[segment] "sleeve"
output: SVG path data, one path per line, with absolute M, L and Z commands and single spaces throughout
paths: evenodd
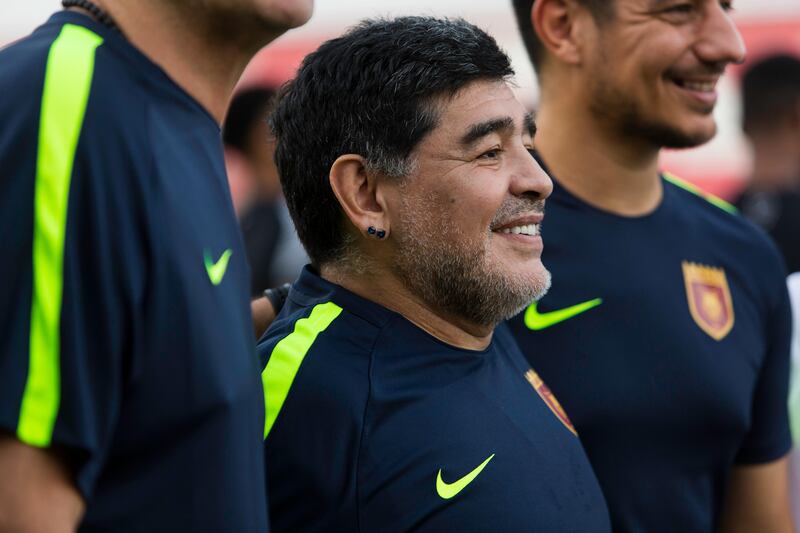
M 764 322 L 766 330 L 766 352 L 756 385 L 752 404 L 751 427 L 740 448 L 736 460 L 737 464 L 756 464 L 770 462 L 781 458 L 790 450 L 792 442 L 789 424 L 788 405 L 792 319 L 789 296 L 785 281 L 786 277 L 780 265 L 780 259 L 775 250 L 771 250 L 769 257 L 777 267 L 774 279 L 771 309 L 767 313 Z
M 0 113 L 10 126 L 0 135 L 0 229 L 4 251 L 0 266 L 0 369 L 0 428 L 28 445 L 40 448 L 55 447 L 65 453 L 80 492 L 89 499 L 108 452 L 121 403 L 125 365 L 130 363 L 132 315 L 130 269 L 137 265 L 136 257 L 120 258 L 131 250 L 111 235 L 126 235 L 125 218 L 131 213 L 118 202 L 125 193 L 104 178 L 108 173 L 91 142 L 104 132 L 94 133 L 85 118 L 93 82 L 95 50 L 101 43 L 99 36 L 75 26 L 66 25 L 49 49 L 39 74 L 33 74 L 5 89 Z M 41 92 L 41 99 L 19 94 L 20 90 Z

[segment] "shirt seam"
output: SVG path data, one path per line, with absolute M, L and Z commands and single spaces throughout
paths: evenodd
M 367 376 L 368 384 L 367 396 L 362 417 L 361 430 L 359 437 L 358 450 L 356 456 L 355 474 L 356 494 L 356 524 L 358 533 L 362 531 L 361 524 L 361 498 L 360 475 L 361 458 L 366 430 L 367 424 L 367 417 L 370 410 L 372 397 L 374 364 L 378 342 L 384 334 L 387 328 L 397 318 L 394 317 L 382 326 L 377 333 L 370 349 L 369 364 Z

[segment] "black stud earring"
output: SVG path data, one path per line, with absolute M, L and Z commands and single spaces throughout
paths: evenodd
M 377 229 L 373 226 L 368 226 L 367 231 L 368 235 L 372 235 L 377 237 L 379 239 L 383 239 L 386 235 L 386 231 L 382 229 Z

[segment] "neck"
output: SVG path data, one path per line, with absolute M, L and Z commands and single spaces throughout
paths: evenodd
M 561 94 L 543 89 L 541 105 L 537 118 L 536 148 L 560 184 L 577 197 L 591 205 L 622 216 L 639 216 L 652 212 L 660 203 L 662 196 L 662 186 L 659 177 L 658 160 L 659 148 L 637 139 L 633 139 L 611 129 L 586 108 L 577 108 L 574 103 L 581 100 L 571 98 L 562 90 Z
M 138 0 L 134 2 L 110 2 L 106 0 L 95 0 L 96 4 L 109 13 L 131 44 L 161 68 L 179 85 L 213 116 L 218 123 L 222 123 L 232 92 L 246 65 L 258 49 L 280 34 L 279 32 L 269 36 L 242 28 L 237 33 L 231 24 L 228 31 L 221 31 L 222 25 L 212 14 L 204 13 L 198 3 L 165 2 L 161 0 Z
M 471 350 L 481 350 L 486 348 L 491 341 L 494 327 L 477 325 L 461 318 L 434 308 L 409 290 L 389 269 L 377 267 L 366 273 L 354 274 L 327 264 L 321 268 L 321 276 L 328 281 L 339 285 L 361 297 L 374 302 L 399 314 L 432 336 L 454 347 Z

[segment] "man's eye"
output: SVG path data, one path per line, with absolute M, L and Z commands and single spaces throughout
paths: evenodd
M 481 159 L 495 159 L 500 157 L 502 150 L 497 148 L 495 149 L 489 150 L 483 153 L 478 157 Z
M 666 21 L 670 23 L 677 24 L 684 23 L 693 20 L 697 12 L 697 7 L 695 3 L 691 2 L 680 2 L 668 6 L 661 10 L 659 14 Z
M 734 11 L 733 2 L 731 1 L 723 1 L 719 3 L 721 4 L 720 5 L 724 11 L 729 12 L 730 12 Z
M 694 9 L 694 5 L 690 3 L 682 3 L 684 4 L 679 4 L 669 7 L 665 10 L 666 12 L 677 13 L 690 13 Z

